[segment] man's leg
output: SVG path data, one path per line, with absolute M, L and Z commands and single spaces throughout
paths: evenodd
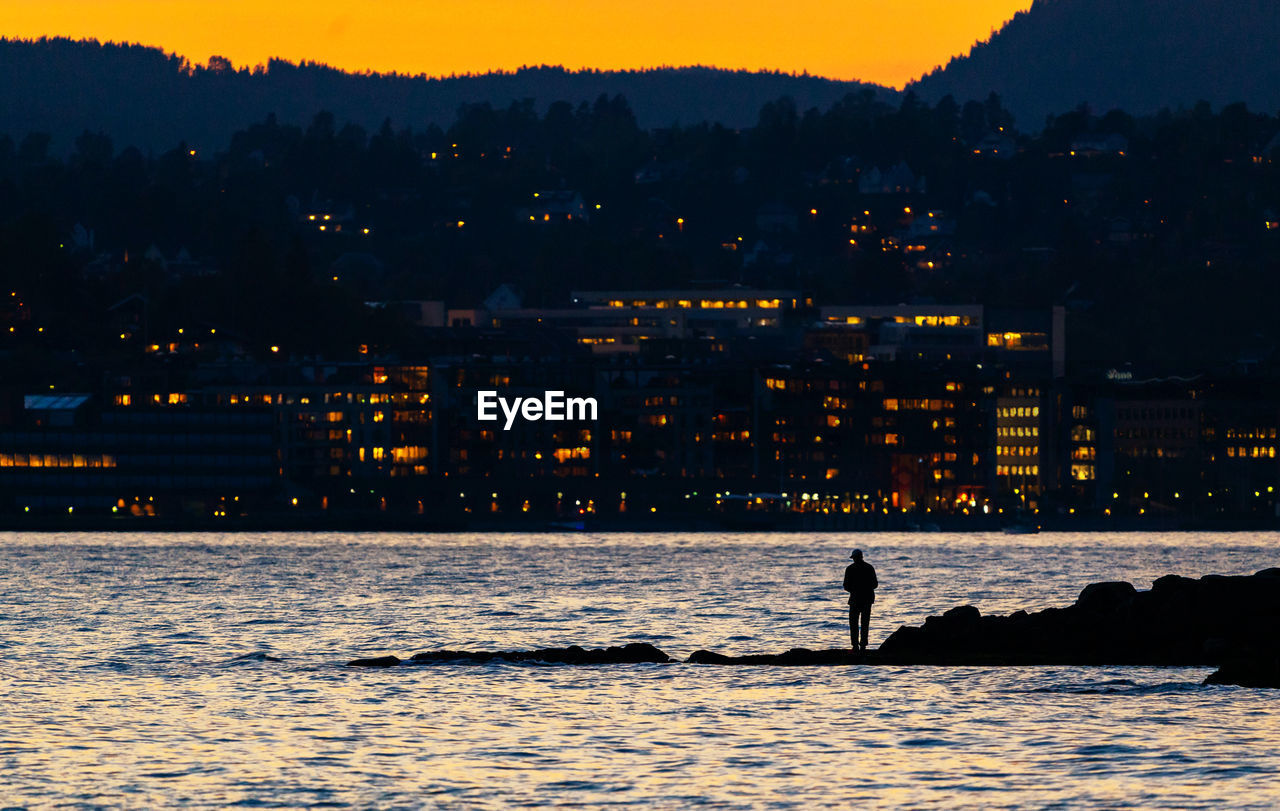
M 849 606 L 849 618 L 850 630 L 851 648 L 856 652 L 858 645 L 858 607 L 851 603 Z
M 868 643 L 869 622 L 871 610 L 871 605 L 867 604 L 859 608 L 861 630 L 860 643 L 862 652 L 866 650 Z

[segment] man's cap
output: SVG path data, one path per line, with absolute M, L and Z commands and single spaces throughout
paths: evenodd
M 852 559 L 860 559 L 863 555 L 862 550 L 858 549 L 854 549 L 849 557 Z

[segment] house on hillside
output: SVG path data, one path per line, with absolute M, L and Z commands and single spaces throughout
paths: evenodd
M 1070 148 L 1070 155 L 1074 157 L 1125 156 L 1129 148 L 1129 142 L 1127 138 L 1115 133 L 1104 136 L 1096 135 L 1082 137 L 1072 141 Z
M 1258 155 L 1254 155 L 1254 163 L 1270 162 L 1280 158 L 1280 132 L 1278 132 L 1266 145 L 1262 147 Z
M 534 191 L 532 204 L 519 210 L 517 214 L 518 219 L 531 222 L 546 223 L 589 222 L 590 216 L 588 208 L 581 194 L 572 190 Z
M 917 176 L 904 160 L 884 171 L 875 165 L 862 172 L 858 182 L 859 192 L 866 195 L 887 194 L 922 194 L 927 192 L 926 179 L 922 176 Z
M 768 233 L 791 232 L 797 231 L 799 223 L 799 216 L 793 209 L 779 202 L 764 204 L 756 211 L 756 226 L 760 231 Z
M 956 222 L 946 210 L 932 209 L 911 216 L 910 222 L 903 236 L 909 240 L 927 240 L 931 238 L 954 236 L 956 231 Z
M 679 180 L 687 174 L 689 165 L 688 160 L 665 161 L 659 161 L 656 157 L 651 159 L 634 172 L 634 182 L 638 185 L 645 185 Z
M 1002 134 L 992 133 L 973 145 L 973 154 L 988 157 L 992 157 L 1004 160 L 1012 159 L 1017 153 L 1016 142 L 1011 138 Z
M 482 308 L 490 312 L 521 309 L 523 305 L 522 297 L 510 283 L 502 283 L 482 303 Z

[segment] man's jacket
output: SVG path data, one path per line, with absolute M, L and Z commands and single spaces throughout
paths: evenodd
M 869 605 L 874 602 L 875 597 L 874 593 L 878 583 L 874 567 L 865 561 L 859 561 L 851 564 L 846 568 L 843 585 L 844 589 L 850 593 L 849 604 L 854 605 Z

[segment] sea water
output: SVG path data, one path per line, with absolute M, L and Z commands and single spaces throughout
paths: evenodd
M 493 808 L 510 806 L 788 808 L 833 806 L 958 807 L 1274 807 L 1280 804 L 1280 691 L 1200 686 L 1207 668 L 1065 667 L 1001 668 L 723 667 L 680 664 L 582 667 L 529 664 L 445 665 L 368 670 L 343 666 L 351 658 L 447 648 L 489 650 L 650 642 L 680 660 L 700 648 L 735 654 L 848 646 L 847 605 L 839 583 L 852 546 L 877 567 L 881 587 L 872 617 L 872 646 L 897 627 L 965 603 L 991 614 L 1069 604 L 1090 581 L 1127 580 L 1144 589 L 1161 574 L 1241 574 L 1280 564 L 1280 534 L 816 534 L 553 534 L 463 535 L 247 533 L 239 534 L 0 534 L 0 807 L 264 807 Z

